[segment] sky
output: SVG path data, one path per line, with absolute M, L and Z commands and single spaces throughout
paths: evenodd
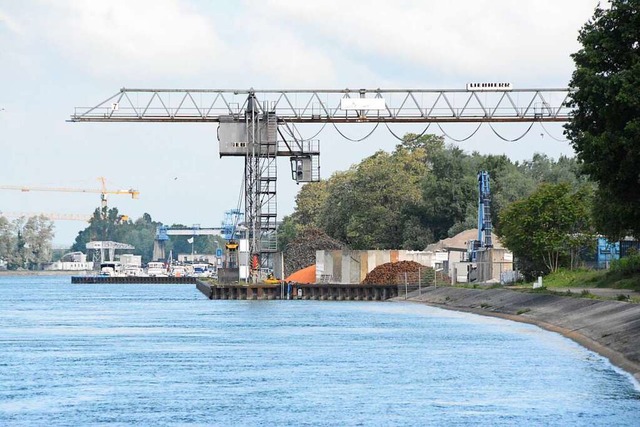
M 471 0 L 321 1 L 266 0 L 256 1 L 156 0 L 0 0 L 0 185 L 63 187 L 100 189 L 99 177 L 105 177 L 108 190 L 137 188 L 141 195 L 136 201 L 125 195 L 110 195 L 108 204 L 134 219 L 146 213 L 162 223 L 219 227 L 226 210 L 237 208 L 243 176 L 243 159 L 218 156 L 216 124 L 118 123 L 67 123 L 75 107 L 95 106 L 123 88 L 296 89 L 388 88 L 461 89 L 470 81 L 508 81 L 518 88 L 567 87 L 574 67 L 570 55 L 579 49 L 578 30 L 590 19 L 599 0 Z M 457 144 L 464 151 L 506 155 L 514 161 L 530 159 L 536 151 L 554 158 L 574 153 L 559 124 L 548 124 L 545 130 L 536 124 L 525 138 L 513 144 L 502 141 L 485 126 L 470 140 Z M 99 194 L 0 190 L 0 212 L 91 214 L 99 204 Z M 346 140 L 328 126 L 320 135 L 322 178 L 346 169 L 379 150 L 392 151 L 398 141 L 382 127 L 358 144 Z M 278 210 L 280 218 L 293 212 L 298 185 L 289 179 L 288 158 L 279 159 Z M 86 222 L 55 221 L 55 246 L 70 245 Z M 344 125 L 339 130 L 355 140 L 367 134 L 372 125 Z M 451 137 L 462 140 L 474 129 L 464 125 L 442 125 Z M 508 140 L 518 136 L 526 129 L 517 124 L 496 126 Z M 421 132 L 422 125 L 396 125 L 394 133 Z M 300 127 L 303 136 L 311 136 L 317 129 Z

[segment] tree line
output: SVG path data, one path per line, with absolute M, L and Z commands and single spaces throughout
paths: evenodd
M 24 269 L 31 270 L 38 270 L 53 260 L 54 223 L 44 216 L 25 217 L 10 221 L 0 215 L 0 264 L 10 270 Z M 87 253 L 86 244 L 91 241 L 102 240 L 131 244 L 135 249 L 130 252 L 142 256 L 142 262 L 146 263 L 152 260 L 154 243 L 158 226 L 163 224 L 154 220 L 147 212 L 135 221 L 120 215 L 117 208 L 96 208 L 87 227 L 79 232 L 74 243 L 68 250 Z M 176 257 L 179 253 L 212 254 L 219 247 L 224 247 L 224 240 L 216 236 L 196 236 L 192 244 L 188 241 L 190 236 L 172 236 L 165 246 L 167 256 L 171 251 Z M 173 224 L 171 228 L 190 228 L 181 224 Z
M 380 151 L 343 171 L 319 182 L 305 184 L 297 194 L 295 211 L 285 218 L 278 230 L 280 250 L 309 229 L 317 229 L 355 249 L 398 249 L 421 250 L 431 243 L 477 226 L 478 196 L 477 173 L 482 170 L 489 171 L 491 188 L 491 213 L 495 230 L 508 248 L 516 252 L 522 271 L 534 273 L 553 271 L 563 266 L 576 266 L 595 240 L 594 201 L 597 188 L 581 171 L 581 166 L 576 159 L 563 156 L 555 160 L 543 154 L 535 154 L 531 160 L 513 162 L 504 155 L 482 155 L 476 152 L 468 153 L 453 145 L 446 145 L 441 136 L 407 134 L 391 153 Z M 117 208 L 99 208 L 94 211 L 88 227 L 79 232 L 71 251 L 86 252 L 86 243 L 95 240 L 111 240 L 133 245 L 145 263 L 151 260 L 157 229 L 163 223 L 153 220 L 147 212 L 135 221 L 120 215 Z M 10 223 L 0 216 L 0 259 L 6 260 L 10 269 L 22 268 L 36 269 L 51 260 L 52 223 L 44 217 L 23 218 Z M 225 242 L 213 236 L 198 236 L 192 246 L 187 236 L 173 236 L 166 244 L 166 253 L 213 253 Z M 174 228 L 189 228 L 178 224 Z
M 153 249 L 158 227 L 164 224 L 153 220 L 150 214 L 146 213 L 140 218 L 133 220 L 120 215 L 117 208 L 97 208 L 94 212 L 88 227 L 79 232 L 70 250 L 86 252 L 86 244 L 90 241 L 98 240 L 115 241 L 130 244 L 136 248 L 131 253 L 142 256 L 142 262 L 146 263 L 153 260 Z M 224 247 L 224 240 L 217 236 L 196 236 L 191 244 L 189 240 L 190 236 L 172 236 L 165 244 L 165 250 L 167 257 L 172 251 L 174 258 L 181 253 L 192 254 L 213 254 L 218 247 Z M 172 224 L 171 228 L 185 229 L 191 228 L 181 224 Z
M 4 217 L 0 216 L 0 260 L 5 267 L 12 270 L 21 269 L 39 269 L 45 263 L 51 261 L 52 251 L 52 241 L 54 234 L 54 227 L 52 222 L 43 216 L 35 216 L 28 218 L 19 218 L 11 222 Z
M 593 236 L 590 215 L 590 202 L 594 187 L 581 172 L 577 159 L 563 156 L 555 160 L 543 154 L 535 154 L 531 160 L 513 162 L 504 155 L 482 155 L 478 152 L 468 153 L 453 145 L 445 145 L 443 138 L 435 135 L 422 135 L 407 134 L 391 153 L 380 151 L 356 164 L 346 171 L 336 173 L 326 180 L 305 184 L 298 193 L 294 212 L 284 219 L 279 232 L 280 246 L 283 247 L 310 228 L 319 229 L 353 249 L 397 249 L 422 250 L 429 244 L 477 226 L 478 206 L 478 171 L 489 171 L 491 188 L 491 213 L 495 230 L 514 248 L 520 243 L 510 237 L 521 232 L 529 238 L 540 233 L 547 234 L 551 231 Z M 565 221 L 572 223 L 564 227 L 553 227 L 540 223 L 534 212 L 528 223 L 533 229 L 523 231 L 516 229 L 524 218 L 526 208 L 516 212 L 517 202 L 527 200 L 526 209 L 542 191 L 551 191 L 555 198 L 548 201 L 559 211 L 574 209 L 578 213 Z M 526 244 L 518 247 L 518 251 L 532 268 L 550 270 L 545 266 L 559 267 L 565 260 L 564 248 L 552 256 L 559 261 L 554 264 L 547 263 L 548 253 L 529 251 Z M 575 245 L 566 251 L 576 253 L 583 241 L 576 238 Z M 547 203 L 544 208 L 553 208 Z

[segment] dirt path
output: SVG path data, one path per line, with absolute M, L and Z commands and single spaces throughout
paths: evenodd
M 567 288 L 548 288 L 555 292 L 565 292 L 569 291 L 578 295 L 584 291 L 587 291 L 592 294 L 601 297 L 614 299 L 621 295 L 628 297 L 633 297 L 640 298 L 640 292 L 632 290 L 623 289 L 601 288 L 578 288 L 571 287 Z

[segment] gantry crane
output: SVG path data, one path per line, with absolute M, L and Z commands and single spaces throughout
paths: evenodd
M 319 181 L 319 142 L 301 138 L 294 128 L 296 124 L 316 123 L 335 126 L 345 123 L 371 123 L 377 126 L 382 123 L 389 129 L 389 123 L 412 123 L 437 124 L 444 133 L 439 123 L 477 123 L 479 127 L 486 122 L 497 135 L 492 122 L 528 123 L 529 131 L 535 122 L 562 122 L 568 120 L 570 109 L 567 102 L 571 91 L 567 88 L 543 89 L 514 89 L 510 83 L 467 83 L 466 88 L 445 90 L 429 89 L 258 90 L 250 89 L 123 89 L 94 107 L 77 107 L 69 120 L 73 122 L 107 122 L 218 123 L 219 156 L 241 156 L 245 158 L 245 218 L 252 268 L 268 267 L 270 254 L 277 251 L 276 240 L 277 206 L 276 202 L 277 156 L 290 157 L 293 179 L 299 182 Z
M 101 188 L 90 188 L 56 187 L 26 186 L 0 185 L 0 190 L 15 190 L 25 192 L 37 191 L 58 192 L 70 192 L 93 193 L 100 194 L 101 206 L 101 210 L 105 212 L 107 205 L 107 195 L 112 194 L 126 194 L 131 195 L 132 199 L 137 199 L 139 196 L 139 191 L 134 189 L 122 190 L 108 190 L 106 187 L 106 181 L 104 177 L 99 177 L 98 179 L 101 184 Z

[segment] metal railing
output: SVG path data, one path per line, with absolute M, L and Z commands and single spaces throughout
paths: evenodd
M 447 276 L 442 269 L 434 269 L 430 267 L 421 267 L 417 271 L 400 273 L 397 275 L 398 295 L 406 298 L 409 294 L 417 292 L 417 295 L 421 295 L 424 288 L 435 286 L 451 286 L 451 278 Z

